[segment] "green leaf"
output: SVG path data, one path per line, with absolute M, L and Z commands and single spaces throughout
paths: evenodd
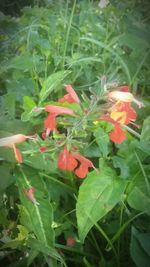
M 22 121 L 28 121 L 33 117 L 35 113 L 34 114 L 33 107 L 37 106 L 36 105 L 36 104 L 32 98 L 28 96 L 24 96 L 23 99 L 23 107 L 25 111 L 26 112 L 22 113 L 21 118 Z
M 98 145 L 103 156 L 103 157 L 107 157 L 107 156 L 109 152 L 108 145 L 110 142 L 108 136 L 107 132 L 106 134 L 105 132 L 102 128 L 98 128 L 94 133 L 95 138 L 96 136 L 96 141 Z
M 150 255 L 149 251 L 150 245 L 150 234 L 144 233 L 146 234 L 142 234 L 139 232 L 133 227 L 132 230 L 131 241 L 130 248 L 130 252 L 131 256 L 137 267 L 149 267 L 150 263 Z M 148 247 L 149 245 L 149 249 Z
M 50 94 L 51 92 L 55 90 L 56 92 L 58 89 L 58 88 L 66 76 L 70 74 L 72 72 L 68 71 L 59 71 L 55 73 L 54 73 L 46 79 L 43 83 L 43 84 L 40 94 L 40 102 L 44 101 Z
M 27 167 L 26 168 L 26 172 L 27 174 L 24 173 L 22 169 L 20 169 L 22 174 L 20 178 L 20 174 L 18 175 L 17 180 L 18 188 L 21 201 L 25 208 L 25 210 L 24 208 L 25 213 L 20 215 L 25 219 L 27 216 L 27 220 L 29 223 L 29 227 L 31 228 L 38 240 L 40 240 L 46 245 L 53 246 L 54 242 L 54 232 L 52 228 L 53 216 L 53 211 L 52 207 L 50 203 L 48 191 L 47 193 L 46 188 L 44 181 L 41 178 L 34 174 L 32 170 Z M 38 204 L 35 204 L 28 199 L 24 192 L 24 189 L 28 189 L 32 187 L 35 188 L 36 192 L 35 190 L 34 196 Z M 25 222 L 25 227 L 26 225 L 26 220 Z M 23 210 L 20 211 L 23 212 Z M 32 177 L 30 178 L 27 177 Z M 28 219 L 30 218 L 31 220 Z M 23 224 L 23 219 L 22 222 Z
M 30 97 L 28 96 L 24 96 L 23 99 L 23 107 L 25 111 L 31 111 L 33 107 L 37 106 L 36 105 L 35 101 Z
M 53 161 L 50 154 L 48 155 L 49 154 L 40 153 L 36 154 L 38 153 L 33 153 L 32 155 L 30 154 L 26 155 L 26 157 L 24 161 L 27 165 L 39 170 L 44 171 L 46 171 L 46 173 L 56 173 L 57 171 L 57 169 L 56 162 Z M 40 165 L 39 163 L 40 161 Z
M 119 168 L 121 172 L 120 176 L 123 178 L 127 178 L 129 175 L 129 167 L 126 163 L 124 159 L 118 156 L 113 156 L 112 158 L 114 167 L 117 168 Z
M 40 56 L 36 55 L 31 55 L 25 54 L 27 55 L 20 55 L 13 58 L 3 66 L 3 68 L 2 72 L 5 71 L 9 70 L 7 69 L 12 69 L 23 70 L 24 72 L 28 71 L 32 69 L 37 65 L 38 65 L 38 64 L 40 60 Z
M 14 180 L 16 180 L 14 176 L 11 175 L 11 171 L 12 171 L 10 167 L 10 164 L 6 163 L 2 163 L 4 164 L 0 165 L 0 172 L 1 176 L 0 183 L 0 192 L 2 192 L 6 190 L 7 188 L 8 187 L 16 181 Z
M 98 174 L 95 172 L 91 172 L 80 187 L 79 194 L 77 201 L 76 211 L 79 235 L 81 242 L 83 242 L 87 234 L 93 225 L 103 217 L 121 200 L 126 184 L 124 181 L 117 178 L 115 173 L 109 168 L 106 166 L 102 166 L 100 171 Z
M 101 155 L 101 152 L 99 148 L 96 143 L 93 143 L 91 144 L 87 147 L 85 148 L 84 153 L 85 156 L 91 158 L 98 157 L 98 159 Z
M 28 241 L 28 245 L 33 249 L 36 251 L 41 252 L 46 255 L 50 256 L 55 259 L 61 262 L 66 266 L 63 259 L 56 250 L 56 249 L 53 248 L 44 244 L 44 243 L 38 240 L 31 238 Z
M 10 92 L 12 93 L 8 93 L 3 96 L 2 96 L 0 100 L 1 100 L 0 110 L 1 114 L 5 114 L 3 115 L 7 114 L 7 115 L 10 119 L 14 119 L 15 117 L 15 110 L 16 94 L 13 92 L 14 93 Z

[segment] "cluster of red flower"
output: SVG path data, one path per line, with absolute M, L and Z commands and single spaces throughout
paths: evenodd
M 99 119 L 110 122 L 114 125 L 114 129 L 109 134 L 110 140 L 120 145 L 126 137 L 126 133 L 124 129 L 123 130 L 124 126 L 134 122 L 136 119 L 137 115 L 135 111 L 131 105 L 131 102 L 135 102 L 140 107 L 144 105 L 134 98 L 130 92 L 128 86 L 123 86 L 116 89 L 116 91 L 112 91 L 108 93 L 108 97 L 113 103 L 110 109 L 104 114 Z M 66 171 L 72 171 L 81 179 L 86 177 L 89 168 L 92 168 L 96 170 L 92 162 L 80 154 L 76 152 L 70 152 L 65 144 L 64 149 L 60 153 L 58 157 L 57 167 L 61 170 Z M 44 127 L 45 131 L 42 133 L 42 137 L 44 138 L 48 137 L 51 132 L 57 131 L 57 122 L 56 117 L 59 115 L 69 115 L 74 116 L 74 112 L 70 109 L 65 107 L 52 105 L 48 105 L 44 107 L 35 107 L 34 110 L 44 110 L 49 113 L 47 117 L 44 121 Z M 22 134 L 19 134 L 0 139 L 0 146 L 5 146 L 13 148 L 15 156 L 17 162 L 21 163 L 23 162 L 21 153 L 17 147 L 16 149 L 16 144 L 23 142 L 28 139 L 35 139 L 37 135 L 31 136 L 27 136 Z M 67 93 L 64 97 L 59 99 L 58 102 L 63 103 L 63 102 L 74 103 L 80 103 L 80 100 L 71 85 L 67 85 L 66 88 Z M 35 188 L 28 188 L 30 189 L 25 189 L 25 193 L 31 201 L 37 204 L 34 196 Z M 39 148 L 39 152 L 43 152 L 48 148 L 43 146 Z
M 88 168 L 93 167 L 91 168 L 95 168 L 91 161 L 82 156 L 78 153 L 72 153 L 67 150 L 66 146 L 65 145 L 63 152 L 60 152 L 58 160 L 58 168 L 61 170 L 72 171 L 80 178 L 85 178 L 88 172 Z M 45 132 L 42 133 L 42 137 L 45 138 L 53 131 L 57 131 L 56 124 L 57 126 L 56 116 L 61 115 L 74 115 L 74 113 L 71 109 L 59 106 L 49 105 L 48 105 L 43 108 L 38 107 L 34 108 L 35 112 L 37 110 L 44 110 L 48 112 L 49 114 L 45 120 L 44 119 L 44 124 Z M 80 103 L 80 100 L 71 85 L 67 85 L 65 89 L 66 89 L 67 93 L 64 97 L 59 99 L 58 102 L 63 103 L 63 102 L 74 103 Z M 46 149 L 42 147 L 43 148 L 39 150 L 42 152 Z

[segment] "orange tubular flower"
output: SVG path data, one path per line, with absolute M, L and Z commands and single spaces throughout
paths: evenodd
M 111 118 L 109 114 L 104 114 L 106 115 L 102 115 L 100 119 L 101 120 L 107 121 L 112 123 L 114 126 L 113 132 L 112 130 L 109 134 L 109 139 L 114 142 L 118 144 L 121 144 L 124 139 L 126 139 L 126 132 L 121 129 L 123 128 L 121 128 L 119 123 Z
M 36 107 L 35 106 L 34 111 L 43 110 L 44 110 L 50 113 L 46 119 L 44 121 L 44 128 L 46 129 L 46 133 L 43 133 L 42 136 L 44 139 L 49 136 L 50 132 L 53 131 L 57 131 L 56 124 L 57 126 L 56 117 L 56 116 L 61 115 L 74 115 L 73 109 L 72 111 L 71 109 L 59 106 L 52 105 L 48 105 L 44 107 Z
M 48 105 L 44 107 L 36 107 L 35 106 L 34 111 L 44 110 L 50 113 L 55 114 L 55 116 L 62 115 L 60 114 L 66 115 L 64 114 L 69 115 L 74 115 L 73 109 L 72 111 L 71 109 L 59 106 L 52 105 Z
M 63 152 L 60 153 L 59 156 L 57 165 L 59 169 L 69 171 L 73 171 L 78 177 L 82 179 L 86 177 L 89 168 L 94 168 L 96 171 L 96 169 L 91 161 L 87 159 L 81 155 L 76 153 L 69 153 L 66 147 L 65 147 L 63 151 Z M 80 164 L 79 166 L 78 168 L 78 164 Z
M 125 131 L 123 131 L 120 127 L 118 123 L 114 123 L 114 129 L 110 134 L 109 132 L 109 136 L 110 140 L 118 144 L 121 144 L 123 141 L 124 140 L 126 139 L 126 135 Z
M 80 99 L 78 97 L 76 93 L 72 87 L 71 85 L 67 85 L 66 88 L 65 88 L 68 93 L 69 94 L 64 95 L 64 97 L 59 99 L 58 101 L 62 103 L 64 102 L 73 103 L 80 103 Z
M 56 115 L 54 114 L 49 114 L 45 120 L 44 121 L 44 127 L 46 130 L 46 137 L 49 136 L 50 132 L 53 131 L 57 131 L 56 126 L 57 124 L 56 119 Z
M 113 104 L 112 110 L 110 114 L 110 117 L 114 120 L 121 124 L 129 124 L 131 122 L 135 121 L 137 116 L 135 110 L 132 108 L 130 103 L 124 102 L 117 102 L 114 106 Z
M 59 169 L 68 171 L 72 171 L 76 168 L 78 163 L 74 157 L 73 154 L 69 153 L 66 147 L 65 146 L 63 152 L 60 153 L 58 159 L 57 165 Z
M 0 146 L 5 147 L 9 147 L 13 148 L 15 156 L 16 159 L 18 163 L 22 163 L 23 161 L 21 153 L 17 147 L 16 149 L 16 144 L 22 143 L 23 142 L 27 140 L 28 139 L 34 139 L 38 136 L 34 135 L 32 136 L 28 136 L 21 134 L 16 134 L 18 135 L 14 135 L 9 137 L 1 138 L 0 141 Z
M 28 189 L 24 189 L 24 192 L 28 199 L 35 204 L 39 205 L 39 204 L 36 200 L 34 196 L 34 192 L 37 190 L 33 187 L 32 187 Z

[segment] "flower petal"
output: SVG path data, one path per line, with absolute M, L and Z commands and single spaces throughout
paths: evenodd
M 109 136 L 110 140 L 118 144 L 121 144 L 122 143 L 125 138 L 126 140 L 126 135 L 125 131 L 124 131 L 118 126 L 120 125 L 116 123 L 114 127 L 114 130 L 113 131 L 109 133 Z
M 18 163 L 23 163 L 23 161 L 21 153 L 18 148 L 15 147 L 17 146 L 13 145 L 13 149 L 14 151 L 15 157 Z
M 58 168 L 62 170 L 73 171 L 76 167 L 78 163 L 74 157 L 73 154 L 69 153 L 66 147 L 64 147 L 64 149 L 59 155 L 57 164 Z
M 115 90 L 117 91 L 113 91 L 108 94 L 108 97 L 112 99 L 118 100 L 124 102 L 135 102 L 139 107 L 140 108 L 144 106 L 144 104 L 136 99 L 134 97 L 131 93 L 124 91 L 119 91 Z
M 75 101 L 74 100 L 69 94 L 65 94 L 67 95 L 64 95 L 64 97 L 59 99 L 58 102 L 62 103 L 66 102 L 71 103 L 77 102 Z
M 84 179 L 88 173 L 88 165 L 86 164 L 81 164 L 74 172 L 79 178 Z
M 66 90 L 70 96 L 71 96 L 75 103 L 80 103 L 80 100 L 75 91 L 71 85 L 66 85 Z
M 44 152 L 48 149 L 47 148 L 46 146 L 43 146 L 39 147 L 39 149 L 40 152 Z
M 13 146 L 11 145 L 21 143 L 23 142 L 27 139 L 33 139 L 37 138 L 37 135 L 29 136 L 28 136 L 21 134 L 16 134 L 18 135 L 14 135 L 9 137 L 1 138 L 0 141 L 0 146 Z
M 46 111 L 52 113 L 54 113 L 56 116 L 61 114 L 74 115 L 73 109 L 72 111 L 71 109 L 59 106 L 52 105 L 48 105 L 44 108 L 45 110 Z

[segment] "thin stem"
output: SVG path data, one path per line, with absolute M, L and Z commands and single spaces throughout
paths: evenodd
M 102 253 L 100 249 L 96 239 L 94 235 L 92 229 L 91 232 L 90 232 L 93 240 L 95 244 L 95 246 L 101 258 L 104 258 Z
M 138 138 L 140 139 L 141 137 L 142 136 L 135 131 L 126 125 L 122 125 L 124 126 L 122 127 L 126 129 Z
M 143 167 L 140 159 L 136 152 L 134 152 L 140 167 L 144 178 L 145 179 L 145 183 L 147 187 L 147 191 L 150 196 L 150 186 L 147 176 Z
M 74 252 L 81 255 L 88 256 L 89 258 L 89 256 L 93 258 L 98 258 L 96 257 L 92 254 L 84 252 L 83 252 L 80 250 L 74 248 L 70 248 L 70 247 L 64 245 L 58 244 L 55 243 L 55 247 L 59 249 L 62 249 L 67 251 Z
M 110 246 L 114 254 L 116 261 L 118 267 L 120 266 L 119 259 L 117 253 L 113 244 L 109 238 L 103 230 L 97 223 L 93 222 L 96 227 L 98 230 L 102 235 L 108 243 Z
M 131 84 L 133 84 L 135 79 L 140 71 L 144 63 L 147 58 L 150 51 L 150 48 L 145 54 L 143 58 L 136 71 L 133 77 L 132 76 Z
M 124 205 L 121 205 L 120 217 L 119 224 L 119 228 L 121 228 L 123 220 L 123 215 Z M 120 257 L 120 240 L 121 242 L 120 237 L 119 235 L 118 244 L 118 257 Z
M 129 224 L 137 218 L 145 213 L 146 212 L 142 212 L 138 214 L 137 214 L 133 217 L 124 223 L 122 226 L 114 236 L 111 240 L 112 245 L 119 237 L 122 233 L 128 226 Z
M 75 9 L 76 4 L 76 0 L 74 0 L 74 4 L 73 5 L 72 10 L 69 21 L 66 35 L 65 40 L 64 51 L 63 56 L 62 67 L 64 70 L 65 60 L 67 48 L 69 37 L 71 26 L 72 22 Z

